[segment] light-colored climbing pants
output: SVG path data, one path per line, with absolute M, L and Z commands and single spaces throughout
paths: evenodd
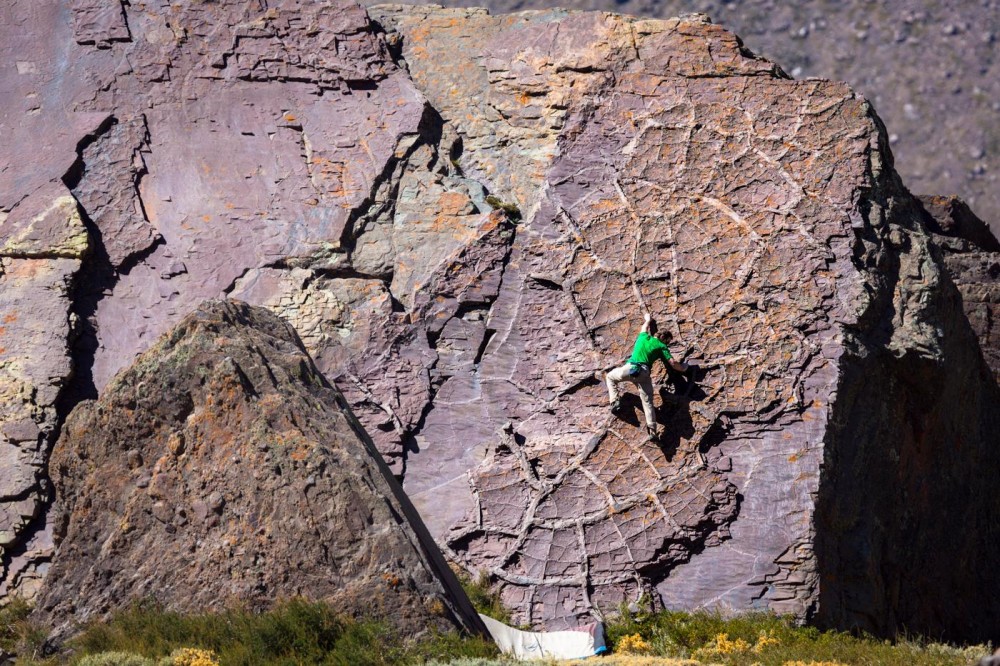
M 635 384 L 638 388 L 647 427 L 656 429 L 656 420 L 653 402 L 653 387 L 650 372 L 639 365 L 637 374 L 630 375 L 634 367 L 630 362 L 610 371 L 605 375 L 609 394 L 609 400 L 613 404 L 619 397 L 618 384 L 625 381 Z

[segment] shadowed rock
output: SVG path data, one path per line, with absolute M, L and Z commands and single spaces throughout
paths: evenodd
M 414 510 L 340 396 L 316 369 L 293 330 L 273 313 L 234 302 L 209 302 L 183 321 L 111 383 L 98 402 L 83 402 L 68 419 L 49 464 L 58 499 L 55 526 L 59 550 L 37 602 L 40 616 L 66 631 L 71 624 L 99 618 L 134 601 L 152 597 L 174 611 L 207 611 L 238 604 L 257 610 L 292 595 L 324 600 L 348 614 L 382 617 L 406 634 L 458 627 L 478 632 L 482 625 Z
M 921 202 L 930 217 L 928 226 L 936 243 L 941 250 L 950 276 L 957 286 L 962 297 L 963 308 L 979 340 L 981 350 L 996 380 L 1000 383 L 1000 310 L 1000 244 L 984 221 L 978 218 L 963 201 L 955 197 L 921 197 Z

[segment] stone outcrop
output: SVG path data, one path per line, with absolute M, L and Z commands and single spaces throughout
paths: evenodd
M 92 242 L 79 214 L 76 202 L 62 184 L 46 184 L 20 201 L 8 214 L 0 214 L 0 403 L 0 545 L 5 551 L 2 592 L 15 589 L 29 596 L 35 592 L 52 554 L 52 545 L 44 509 L 51 496 L 46 467 L 47 456 L 56 438 L 60 423 L 59 400 L 71 369 L 69 337 L 73 324 L 70 313 L 72 285 Z
M 670 607 L 767 608 L 838 626 L 983 637 L 997 581 L 988 539 L 999 511 L 982 471 L 997 467 L 996 384 L 967 317 L 939 250 L 943 236 L 896 176 L 885 130 L 867 102 L 841 83 L 793 80 L 702 15 L 662 21 L 557 10 L 495 17 L 482 10 L 280 2 L 266 8 L 247 0 L 200 3 L 73 3 L 75 23 L 52 3 L 14 2 L 11 25 L 52 26 L 60 49 L 5 77 L 40 100 L 25 122 L 81 128 L 68 156 L 4 171 L 0 208 L 11 216 L 24 191 L 56 179 L 72 195 L 93 247 L 62 305 L 80 321 L 76 340 L 57 317 L 35 320 L 73 354 L 75 374 L 52 414 L 54 429 L 75 400 L 103 395 L 110 378 L 206 297 L 229 296 L 270 308 L 292 323 L 319 369 L 338 388 L 450 559 L 472 571 L 487 570 L 520 621 L 555 628 L 647 596 Z M 609 415 L 602 373 L 626 357 L 645 310 L 675 335 L 674 352 L 700 364 L 692 377 L 657 375 L 661 442 L 646 443 L 636 400 L 623 420 Z M 6 557 L 43 531 L 30 519 Z M 947 538 L 954 515 L 963 515 L 963 538 Z M 951 566 L 975 553 L 982 566 Z M 945 597 L 952 615 L 935 615 Z
M 432 449 L 438 442 L 457 439 L 466 458 L 478 437 L 491 452 L 471 476 L 473 518 L 453 523 L 448 545 L 471 568 L 485 567 L 505 583 L 506 599 L 534 622 L 588 607 L 611 608 L 651 584 L 667 606 L 767 607 L 837 624 L 886 631 L 892 626 L 943 627 L 904 576 L 924 561 L 904 556 L 913 527 L 884 531 L 871 525 L 906 522 L 909 497 L 928 484 L 920 470 L 949 465 L 944 447 L 918 453 L 906 427 L 933 431 L 936 444 L 965 429 L 978 452 L 963 460 L 955 479 L 971 480 L 990 458 L 995 387 L 985 375 L 954 290 L 935 257 L 919 207 L 896 179 L 884 129 L 865 102 L 837 83 L 789 81 L 773 64 L 752 57 L 732 35 L 698 18 L 659 22 L 556 11 L 501 17 L 470 11 L 372 7 L 416 83 L 463 139 L 462 165 L 526 212 L 532 224 L 520 232 L 499 299 L 490 311 L 480 364 L 443 384 L 418 440 L 427 443 L 408 461 L 406 487 L 421 507 L 462 470 Z M 694 391 L 681 383 L 665 396 L 659 414 L 667 429 L 660 456 L 642 453 L 639 428 L 624 428 L 606 415 L 599 371 L 625 355 L 643 309 L 651 310 L 682 342 L 681 351 L 705 364 Z M 948 386 L 971 373 L 976 380 L 912 426 L 916 401 L 931 386 Z M 853 554 L 885 549 L 875 561 L 899 562 L 899 569 L 870 577 L 871 565 L 822 549 L 848 532 Z M 922 515 L 945 523 L 963 489 L 944 483 L 921 504 Z M 468 412 L 482 397 L 494 425 L 507 418 L 516 424 L 512 438 L 488 432 Z M 842 480 L 858 461 L 898 455 L 898 466 L 872 466 L 858 488 Z M 881 374 L 886 393 L 859 379 L 879 357 L 904 358 Z M 686 504 L 684 488 L 708 475 L 718 479 L 697 505 Z M 512 165 L 519 159 L 540 160 L 548 169 L 519 168 L 520 182 L 493 165 Z M 971 518 L 984 533 L 997 506 L 987 501 Z M 956 554 L 928 531 L 927 553 Z M 621 578 L 622 562 L 641 575 L 633 582 Z M 736 486 L 738 502 L 727 507 L 726 483 Z M 698 524 L 712 528 L 699 536 L 685 531 Z M 960 582 L 937 571 L 935 584 Z
M 38 598 L 38 616 L 59 627 L 94 619 L 141 599 L 154 598 L 172 610 L 205 611 L 237 603 L 254 610 L 291 596 L 326 600 L 345 613 L 383 617 L 406 635 L 457 627 L 481 632 L 481 623 L 423 524 L 341 396 L 318 371 L 292 328 L 269 311 L 235 302 L 208 302 L 167 334 L 108 386 L 99 400 L 81 403 L 67 421 L 49 464 L 57 498 L 54 522 L 59 551 Z
M 960 291 L 964 310 L 979 340 L 981 350 L 995 378 L 1000 382 L 1000 330 L 998 326 L 1000 298 L 1000 244 L 984 221 L 978 218 L 963 201 L 955 197 L 921 197 L 921 202 L 930 217 L 927 224 L 936 243 L 941 249 L 948 272 Z
M 663 19 L 694 11 L 707 13 L 715 22 L 740 35 L 750 49 L 778 63 L 795 78 L 815 77 L 845 81 L 871 101 L 887 126 L 898 169 L 909 189 L 917 193 L 954 193 L 965 199 L 1000 234 L 1000 48 L 1000 0 L 943 3 L 936 0 L 884 0 L 875 5 L 859 0 L 802 0 L 795 2 L 771 0 L 591 0 L 437 0 L 444 6 L 488 7 L 493 14 L 569 6 L 579 10 L 606 11 Z

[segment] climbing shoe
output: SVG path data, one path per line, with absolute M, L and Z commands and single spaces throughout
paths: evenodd
M 619 414 L 622 408 L 622 403 L 620 399 L 618 399 L 611 403 L 610 408 L 610 412 L 615 415 Z
M 647 427 L 646 430 L 647 437 L 647 441 L 652 442 L 658 442 L 659 436 L 656 429 L 654 428 Z

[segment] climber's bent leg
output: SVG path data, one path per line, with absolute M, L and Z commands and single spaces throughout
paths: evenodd
M 627 363 L 606 373 L 606 382 L 608 390 L 610 404 L 615 405 L 619 398 L 618 384 L 623 381 L 630 381 L 629 373 L 631 368 L 631 364 Z
M 653 401 L 653 386 L 651 377 L 648 371 L 642 370 L 635 378 L 638 386 L 647 428 L 655 432 L 657 427 L 656 418 Z

